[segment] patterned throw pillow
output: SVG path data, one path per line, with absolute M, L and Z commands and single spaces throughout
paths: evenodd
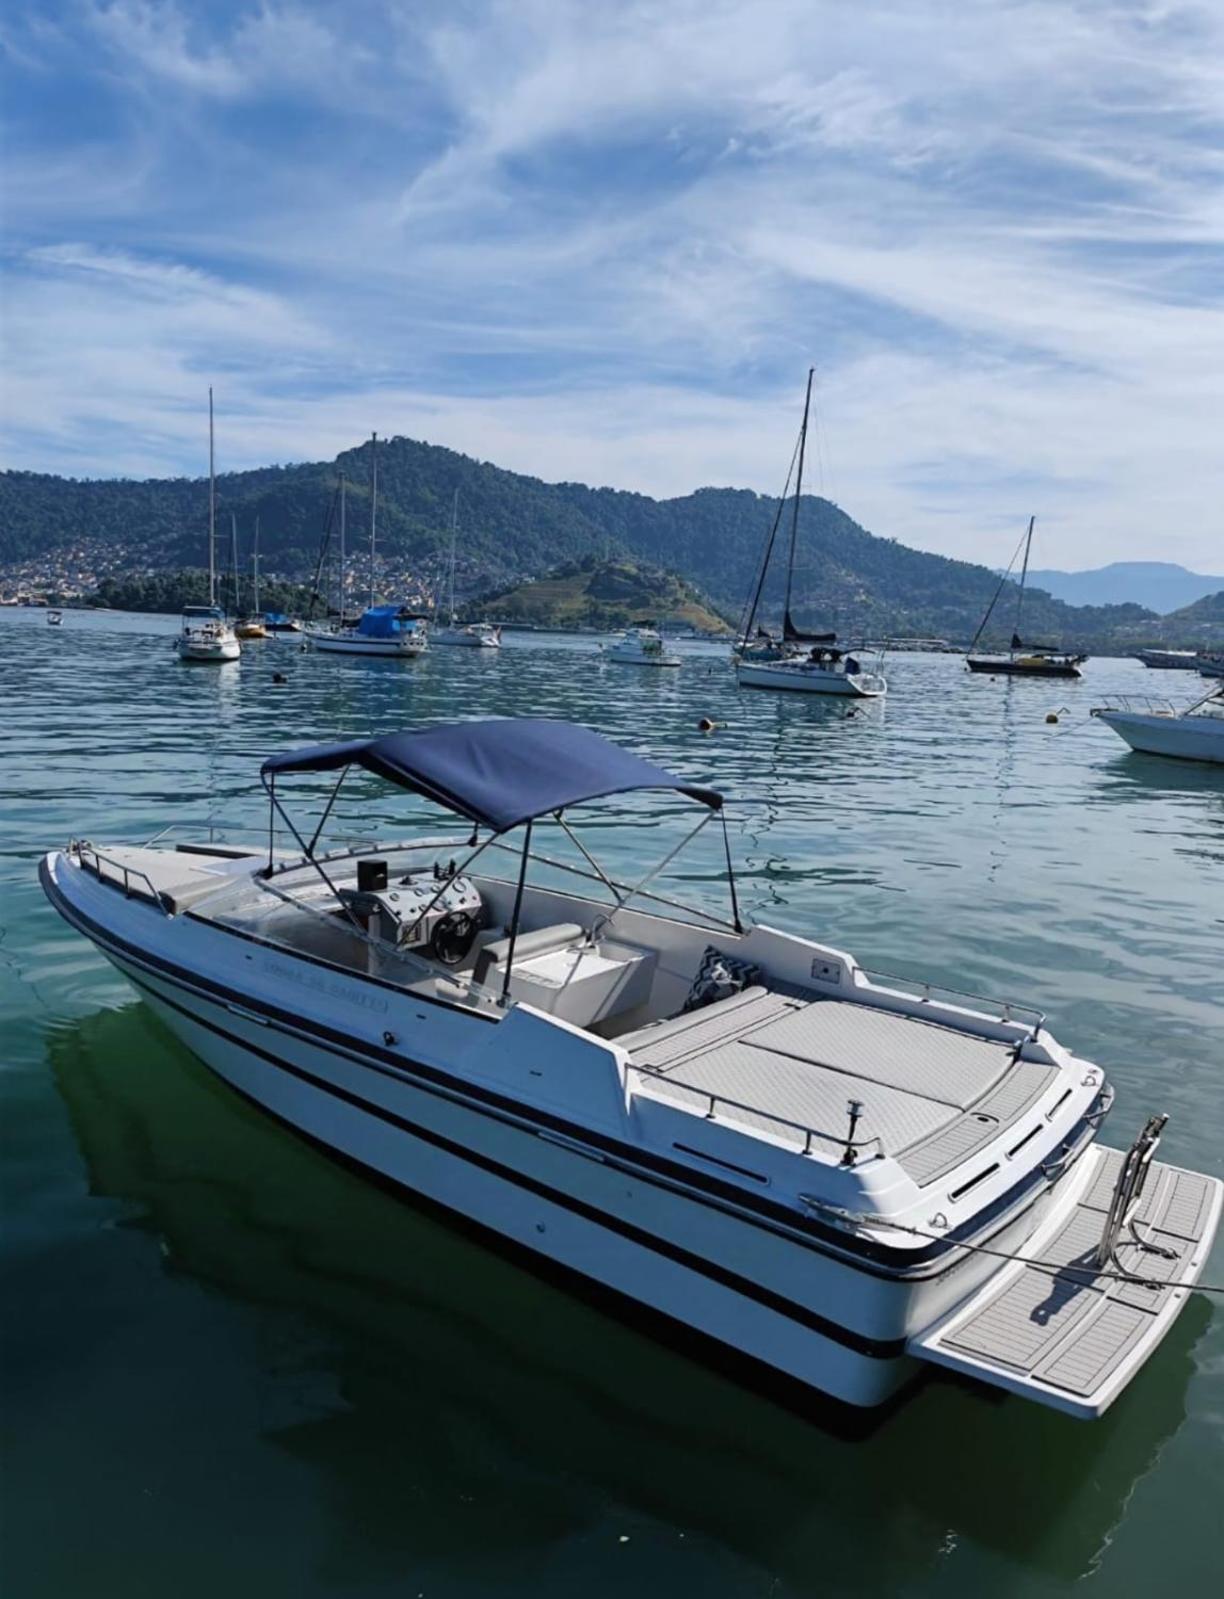
M 739 993 L 759 980 L 761 975 L 759 966 L 720 951 L 713 945 L 706 947 L 697 973 L 681 1013 L 687 1013 Z

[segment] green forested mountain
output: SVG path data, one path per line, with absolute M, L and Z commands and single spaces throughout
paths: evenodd
M 525 579 L 588 556 L 625 556 L 681 575 L 732 617 L 740 613 L 777 508 L 776 501 L 748 490 L 706 488 L 671 500 L 571 483 L 550 484 L 411 439 L 393 438 L 379 445 L 379 550 L 406 570 L 437 571 L 448 543 L 452 495 L 459 489 L 460 565 L 466 592 L 508 590 Z M 792 610 L 801 627 L 854 633 L 933 634 L 962 641 L 973 634 L 998 580 L 988 568 L 923 552 L 869 533 L 828 500 L 806 496 L 802 506 Z M 85 547 L 115 551 L 131 569 L 180 568 L 205 562 L 207 484 L 203 479 L 82 481 L 11 470 L 0 475 L 0 566 Z M 368 511 L 368 445 L 328 461 L 221 475 L 218 481 L 220 528 L 234 511 L 245 548 L 258 515 L 265 568 L 286 579 L 309 579 L 339 470 L 347 472 L 350 539 L 358 542 Z M 1024 636 L 1093 647 L 1123 641 L 1156 618 L 1138 605 L 1072 607 L 1030 588 L 1025 608 Z M 780 620 L 788 510 L 761 615 L 767 624 Z M 1006 587 L 984 646 L 1011 633 L 1015 591 Z
M 723 619 L 709 611 L 694 588 L 676 575 L 624 557 L 602 561 L 591 555 L 503 592 L 484 597 L 477 608 L 495 620 L 549 627 L 589 627 L 609 629 L 644 623 L 666 623 L 714 633 L 730 631 Z

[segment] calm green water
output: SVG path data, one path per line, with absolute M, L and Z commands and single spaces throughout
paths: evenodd
M 746 801 L 731 813 L 744 895 L 758 914 L 848 948 L 868 965 L 1043 1004 L 1064 1041 L 1107 1067 L 1119 1090 L 1112 1141 L 1127 1140 L 1147 1110 L 1169 1110 L 1168 1158 L 1224 1176 L 1224 774 L 1133 755 L 1086 711 L 1108 689 L 1190 691 L 1195 680 L 1094 661 L 1082 685 L 1004 684 L 968 676 L 955 658 L 896 658 L 890 698 L 847 719 L 845 705 L 735 690 L 719 652 L 693 646 L 678 673 L 605 666 L 582 641 L 512 639 L 500 657 L 443 649 L 415 665 L 308 656 L 281 642 L 248 646 L 238 667 L 182 668 L 162 619 L 70 615 L 57 633 L 36 613 L 0 612 L 0 1005 L 4 1101 L 7 1445 L 2 1570 L 11 1596 L 739 1595 L 1065 1593 L 1084 1577 L 1112 1595 L 1218 1581 L 1224 1496 L 1224 1307 L 1193 1300 L 1153 1364 L 1103 1422 L 1087 1426 L 935 1375 L 894 1412 L 859 1430 L 796 1415 L 582 1303 L 340 1170 L 229 1095 L 162 1031 L 111 970 L 44 905 L 34 877 L 38 853 L 73 834 L 137 840 L 176 820 L 263 825 L 254 772 L 262 755 L 287 744 L 478 712 L 575 717 Z M 595 834 L 597 849 L 622 863 L 649 865 L 685 823 L 664 803 L 636 830 L 610 825 Z M 383 832 L 412 804 L 358 788 L 347 821 Z M 714 894 L 712 854 L 692 865 L 688 891 Z M 705 713 L 724 724 L 709 738 L 695 729 Z M 1224 1249 L 1207 1274 L 1224 1281 Z

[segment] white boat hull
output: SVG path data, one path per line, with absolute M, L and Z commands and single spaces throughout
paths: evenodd
M 241 647 L 239 640 L 235 637 L 218 639 L 194 640 L 180 639 L 177 643 L 177 651 L 180 659 L 186 662 L 199 663 L 222 663 L 240 659 Z
M 352 655 L 400 658 L 414 658 L 424 653 L 427 646 L 422 640 L 363 638 L 356 634 L 349 636 L 338 634 L 310 633 L 308 636 L 312 647 L 322 652 Z
M 169 915 L 141 893 L 148 879 L 102 881 L 62 853 L 43 860 L 42 883 L 54 906 L 128 977 L 176 1036 L 225 1082 L 311 1140 L 504 1239 L 764 1366 L 854 1406 L 879 1405 L 918 1371 L 918 1360 L 963 1359 L 927 1342 L 950 1317 L 970 1313 L 1000 1273 L 996 1255 L 954 1253 L 891 1267 L 770 1197 L 683 1165 L 675 1145 L 637 1146 L 621 1086 L 604 1098 L 590 1071 L 554 1068 L 591 1063 L 582 1052 L 603 1047 L 521 1004 L 499 1021 L 457 1012 L 450 1004 L 234 933 L 188 912 Z M 1058 1182 L 1046 1182 L 998 1214 L 990 1249 L 1012 1254 L 1071 1216 L 1095 1179 L 1099 1156 L 1089 1149 Z M 1081 1415 L 1100 1413 L 1069 1395 L 1045 1391 L 1042 1400 Z M 1201 1230 L 1208 1248 L 1219 1208 L 1219 1184 L 1211 1185 L 1212 1212 Z M 519 1078 L 543 1081 L 534 1104 L 514 1090 Z M 1153 1331 L 1158 1338 L 1181 1306 L 1176 1294 Z M 586 1095 L 589 1126 L 572 1118 Z
M 1108 725 L 1137 752 L 1212 763 L 1224 764 L 1224 718 L 1181 716 L 1169 716 L 1103 709 L 1096 712 L 1097 717 Z
M 885 692 L 885 681 L 874 674 L 837 672 L 811 663 L 779 661 L 754 663 L 741 659 L 736 664 L 737 678 L 740 686 L 828 695 L 858 697 L 877 697 Z
M 471 634 L 461 630 L 453 632 L 447 630 L 431 634 L 431 642 L 436 645 L 450 647 L 485 649 L 501 649 L 501 639 L 491 634 Z

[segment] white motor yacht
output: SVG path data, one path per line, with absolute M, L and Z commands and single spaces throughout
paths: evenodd
M 1215 763 L 1224 763 L 1224 686 L 1214 687 L 1206 696 L 1181 710 L 1169 703 L 1147 698 L 1128 697 L 1118 699 L 1108 706 L 1092 708 L 1091 714 L 1107 724 L 1137 752 Z
M 681 663 L 680 656 L 668 650 L 662 635 L 657 629 L 646 626 L 638 626 L 627 629 L 611 643 L 605 646 L 605 659 L 621 664 L 630 664 L 657 667 L 679 667 Z
M 219 663 L 237 660 L 241 653 L 240 641 L 220 608 L 215 605 L 198 605 L 184 607 L 175 645 L 180 661 L 197 663 Z
M 1128 1151 L 1102 1148 L 1097 1137 L 1114 1098 L 1102 1070 L 1060 1045 L 1036 1010 L 933 990 L 866 970 L 836 945 L 744 920 L 738 907 L 722 797 L 564 722 L 501 719 L 439 726 L 277 754 L 262 764 L 271 839 L 282 822 L 297 842 L 293 853 L 203 843 L 138 847 L 74 842 L 43 857 L 40 882 L 54 907 L 117 967 L 186 1046 L 250 1102 L 342 1157 L 585 1279 L 727 1351 L 857 1406 L 881 1403 L 930 1361 L 1077 1416 L 1099 1416 L 1158 1347 L 1202 1271 L 1220 1218 L 1221 1182 L 1154 1159 L 1165 1118 L 1153 1117 Z M 576 808 L 622 794 L 689 798 L 702 828 L 719 827 L 728 864 L 726 914 L 665 896 L 656 880 L 686 840 L 633 886 L 603 867 L 574 830 Z M 353 766 L 440 807 L 452 821 L 448 832 L 328 851 L 320 839 L 341 782 Z M 334 773 L 337 786 L 316 828 L 298 827 L 285 796 L 297 774 Z M 547 830 L 560 854 L 540 850 Z

